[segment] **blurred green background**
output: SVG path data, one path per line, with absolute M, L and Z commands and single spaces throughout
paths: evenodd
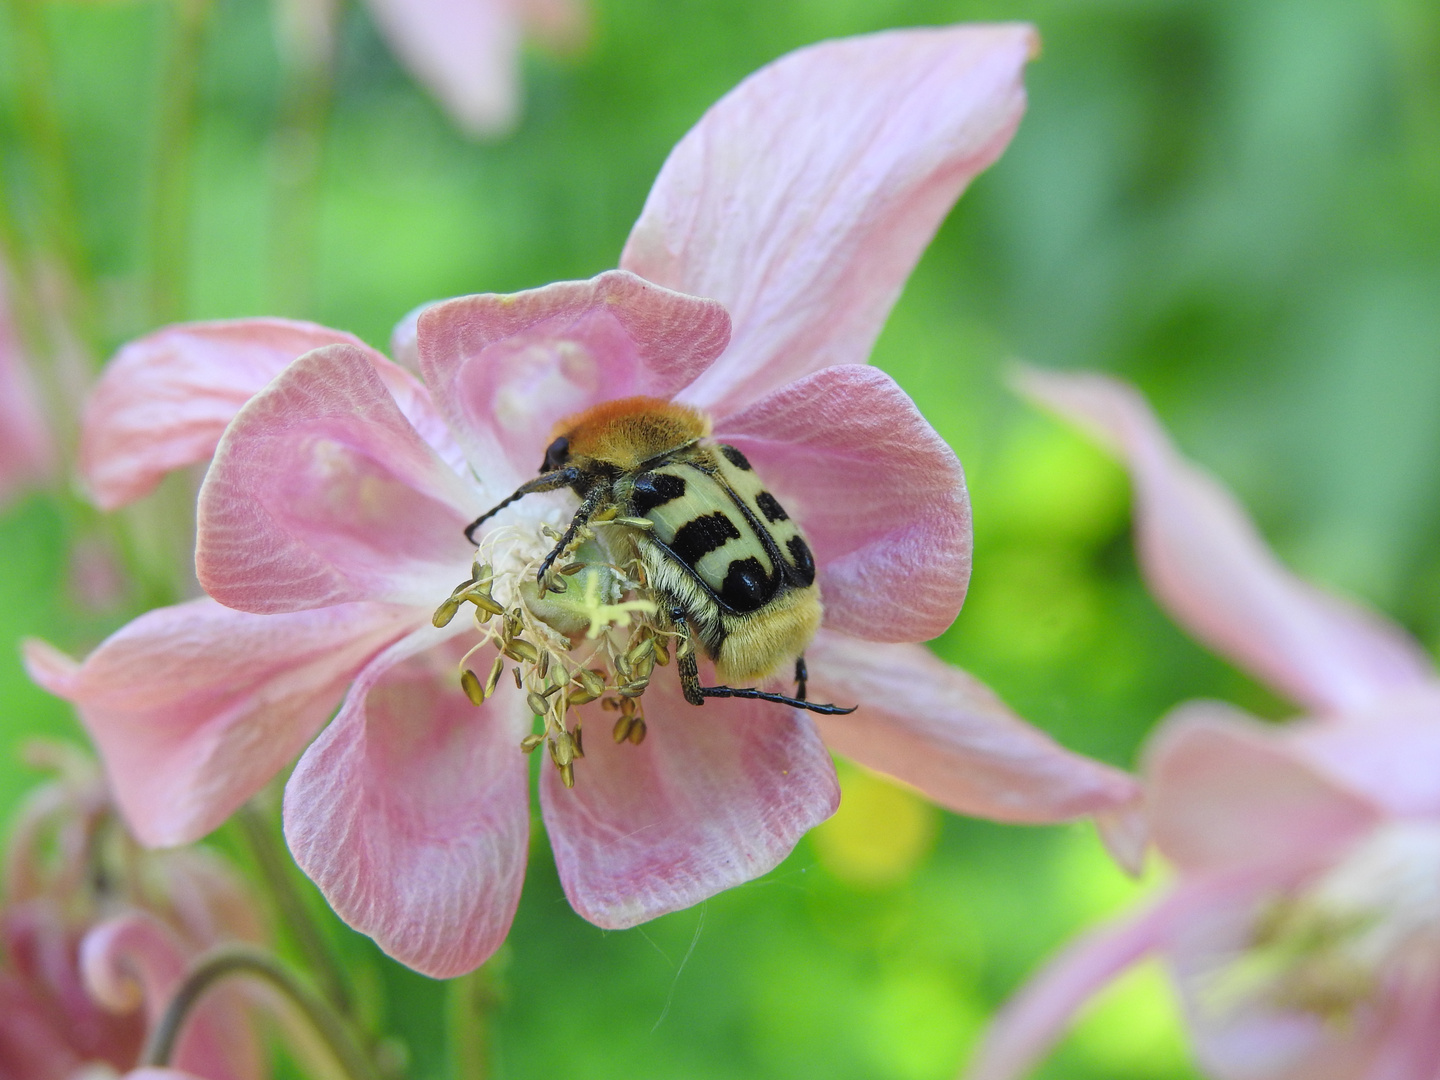
M 1007 154 L 964 197 L 921 264 L 881 339 L 874 359 L 912 393 L 967 465 L 976 516 L 975 576 L 966 609 L 936 650 L 994 685 L 1015 708 L 1069 746 L 1127 766 L 1156 719 L 1183 698 L 1216 695 L 1277 718 L 1287 706 L 1176 631 L 1139 584 L 1129 539 L 1126 479 L 1103 455 L 1008 394 L 1003 373 L 1011 360 L 1121 372 L 1146 390 L 1183 447 L 1234 487 L 1292 567 L 1394 614 L 1433 650 L 1440 641 L 1440 12 L 1432 0 L 597 0 L 590 48 L 571 60 L 526 56 L 526 113 L 513 136 L 484 144 L 464 139 L 394 62 L 362 9 L 345 11 L 319 207 L 317 288 L 307 304 L 278 296 L 269 269 L 271 138 L 282 92 L 269 10 L 263 0 L 217 0 L 205 38 L 183 312 L 187 319 L 285 313 L 352 330 L 383 347 L 392 324 L 416 303 L 451 294 L 518 289 L 611 268 L 665 153 L 711 102 L 762 63 L 813 40 L 895 26 L 977 19 L 1030 19 L 1041 28 L 1045 53 L 1030 69 L 1031 108 Z M 484 975 L 448 988 L 389 964 L 366 941 L 331 924 L 380 1023 L 403 1043 L 417 1078 L 462 1075 L 456 1036 L 488 1042 L 494 1077 L 947 1078 L 997 1004 L 1065 938 L 1144 893 L 1108 865 L 1088 827 L 1013 829 L 943 815 L 883 781 L 847 768 L 843 809 L 769 877 L 633 931 L 602 933 L 570 912 L 539 834 L 514 934 Z M 144 220 L 171 11 L 153 0 L 45 4 L 65 145 L 73 160 L 82 239 L 101 291 L 98 322 L 107 349 L 146 329 Z M 79 652 L 134 611 L 94 611 L 66 586 L 73 513 L 35 494 L 0 515 L 0 643 L 37 633 Z M 1039 1075 L 1071 1079 L 1192 1077 L 1164 979 L 1143 969 L 1103 1001 Z M 77 730 L 63 707 L 28 685 L 8 644 L 0 655 L 0 811 L 34 779 L 11 759 L 23 736 Z M 0 147 L 14 197 L 34 181 L 19 153 L 14 19 L 0 25 Z M 469 1006 L 490 1000 L 484 1031 Z

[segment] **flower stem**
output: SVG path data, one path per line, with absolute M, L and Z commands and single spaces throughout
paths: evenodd
M 141 1066 L 164 1067 L 169 1066 L 185 1023 L 202 997 L 219 981 L 233 975 L 249 975 L 269 983 L 295 1004 L 321 1038 L 349 1080 L 380 1080 L 379 1073 L 365 1055 L 341 1018 L 321 997 L 303 985 L 268 953 L 246 946 L 226 946 L 212 951 L 199 958 L 176 991 L 148 1040 L 141 1061 Z
M 174 35 L 163 85 L 150 224 L 151 266 L 150 316 L 156 325 L 175 321 L 183 316 L 185 307 L 185 275 L 188 252 L 192 179 L 191 174 L 201 51 L 210 6 L 208 0 L 174 0 Z
M 284 78 L 279 116 L 272 143 L 271 289 L 278 312 L 299 316 L 312 315 L 324 134 L 329 115 L 334 71 L 334 11 L 327 3 L 282 2 L 276 5 Z
M 347 990 L 344 975 L 321 931 L 310 914 L 289 870 L 289 861 L 282 846 L 278 844 L 267 817 L 253 804 L 246 804 L 237 814 L 238 821 L 279 912 L 330 1004 L 343 1015 L 353 1018 L 353 1003 Z

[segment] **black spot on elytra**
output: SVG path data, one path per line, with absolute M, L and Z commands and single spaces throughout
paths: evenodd
M 667 473 L 646 472 L 635 478 L 631 499 L 631 509 L 633 514 L 643 517 L 657 507 L 685 495 L 686 483 L 682 477 Z
M 740 560 L 734 560 L 729 565 L 726 576 L 719 592 L 719 599 L 735 612 L 746 613 L 757 610 L 767 602 L 773 593 L 772 583 L 765 573 L 761 564 L 754 556 Z
M 797 535 L 788 540 L 787 546 L 793 565 L 793 578 L 802 586 L 808 586 L 813 583 L 815 576 L 815 565 L 812 553 L 803 538 Z
M 762 491 L 755 499 L 757 505 L 769 523 L 774 524 L 788 519 L 789 515 L 769 491 Z
M 723 456 L 735 467 L 744 471 L 751 471 L 752 467 L 748 460 L 743 453 L 733 446 L 721 444 L 719 449 Z
M 670 544 L 671 551 L 683 563 L 693 568 L 707 554 L 721 547 L 730 540 L 740 538 L 740 531 L 724 512 L 717 511 L 710 514 L 699 516 L 686 523 L 675 535 Z

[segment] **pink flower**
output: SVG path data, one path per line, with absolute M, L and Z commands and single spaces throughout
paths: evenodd
M 1090 429 L 1124 456 L 1135 480 L 1138 545 L 1145 574 L 1158 599 L 1196 635 L 1316 715 L 1280 728 L 1260 723 L 1223 704 L 1200 702 L 1179 707 L 1152 739 L 1145 764 L 1147 815 L 1156 846 L 1177 872 L 1176 884 L 1151 907 L 1079 941 L 1052 963 L 1001 1015 L 967 1078 L 997 1080 L 1021 1075 L 1082 1003 L 1125 967 L 1152 952 L 1165 956 L 1179 988 L 1201 1065 L 1224 1080 L 1431 1080 L 1440 1068 L 1440 681 L 1418 645 L 1381 616 L 1296 579 L 1274 559 L 1229 493 L 1174 450 L 1141 398 L 1127 386 L 1101 376 L 1028 373 L 1020 381 L 1026 394 Z
M 150 613 L 120 631 L 79 666 L 36 644 L 29 655 L 36 678 L 79 705 L 134 829 L 149 844 L 181 843 L 213 828 L 303 749 L 343 696 L 340 712 L 305 751 L 286 788 L 286 831 L 293 853 L 343 917 L 405 963 L 439 977 L 473 969 L 503 941 L 519 898 L 529 823 L 526 759 L 517 750 L 541 711 L 558 761 L 582 720 L 590 734 L 573 791 L 546 768 L 539 797 L 564 889 L 579 914 L 603 927 L 629 927 L 766 872 L 835 807 L 839 793 L 826 745 L 911 782 L 952 810 L 1018 822 L 1106 815 L 1120 844 L 1136 787 L 1125 774 L 1067 752 L 1019 720 L 985 688 L 915 644 L 945 630 L 963 602 L 970 557 L 969 510 L 959 463 L 892 380 L 863 362 L 907 274 L 959 191 L 1004 148 L 1024 108 L 1020 72 L 1035 42 L 1027 26 L 989 26 L 888 33 L 805 48 L 757 73 L 714 107 L 670 155 L 616 271 L 509 296 L 475 295 L 432 306 L 397 330 L 397 355 L 419 367 L 425 382 L 338 331 L 277 321 L 172 327 L 125 349 L 102 380 L 86 420 L 86 480 L 104 506 L 141 495 L 166 470 L 216 453 L 201 496 L 197 571 L 212 599 Z M 852 716 L 820 717 L 766 702 L 732 699 L 687 706 L 669 669 L 657 668 L 641 701 L 648 738 L 617 745 L 598 703 L 559 714 L 501 680 L 477 709 L 460 689 L 460 664 L 484 678 L 494 654 L 465 660 L 497 630 L 536 693 L 563 671 L 575 700 L 598 665 L 611 691 L 641 612 L 626 609 L 619 569 L 592 558 L 558 601 L 522 588 L 576 509 L 566 495 L 530 495 L 465 543 L 464 526 L 533 475 L 560 416 L 637 393 L 705 410 L 717 437 L 740 448 L 810 538 L 825 606 L 824 625 L 807 650 L 814 700 L 861 704 Z M 431 621 L 459 584 L 480 578 L 474 590 L 520 619 Z M 587 622 L 558 632 L 558 603 Z
M 45 748 L 45 762 L 59 766 L 60 776 L 35 790 L 24 805 L 6 852 L 6 893 L 0 917 L 5 959 L 0 981 L 0 1079 L 70 1080 L 88 1065 L 124 1069 L 137 1061 L 148 1026 L 163 1008 L 191 958 L 214 943 L 261 937 L 251 898 L 242 891 L 229 868 L 201 850 L 143 853 L 119 830 L 97 768 L 77 754 Z M 177 1061 L 209 1080 L 250 1080 L 263 1074 L 259 1048 L 247 1025 L 220 999 L 205 1007 L 180 1045 Z M 124 926 L 141 926 L 141 931 L 116 934 Z M 138 1008 L 143 1001 L 151 1007 L 149 1017 Z M 145 982 L 142 996 L 134 979 Z
M 0 273 L 0 504 L 5 503 L 23 488 L 43 482 L 50 476 L 54 466 L 53 449 L 48 427 L 39 403 L 39 395 L 29 371 L 23 347 L 10 316 L 3 273 Z

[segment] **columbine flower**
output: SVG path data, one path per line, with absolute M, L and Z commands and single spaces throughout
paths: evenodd
M 26 362 L 23 348 L 10 316 L 3 273 L 0 273 L 0 504 L 4 503 L 23 487 L 43 481 L 53 470 L 53 450 L 47 425 L 39 405 L 39 398 Z
M 202 851 L 140 852 L 119 827 L 97 768 L 78 754 L 44 746 L 33 755 L 60 773 L 28 796 L 5 853 L 5 896 L 0 918 L 5 957 L 0 982 L 0 1077 L 30 1080 L 72 1080 L 88 1067 L 123 1069 L 136 1063 L 145 1034 L 194 955 L 218 942 L 259 938 L 252 902 L 226 866 Z M 250 1080 L 263 1074 L 259 1048 L 249 1027 L 229 1011 L 222 1020 L 223 999 L 206 1005 L 177 1050 L 183 1066 L 211 1080 Z
M 576 779 L 544 769 L 540 801 L 565 891 L 578 912 L 600 926 L 622 928 L 688 905 L 776 866 L 807 829 L 833 812 L 839 792 L 825 744 L 911 782 L 951 809 L 1012 821 L 1050 821 L 1102 813 L 1121 825 L 1136 790 L 1126 775 L 1067 752 L 1017 719 L 985 688 L 913 643 L 940 634 L 961 606 L 970 564 L 969 508 L 958 461 L 890 378 L 862 363 L 909 269 L 961 188 L 1003 149 L 1024 107 L 1019 74 L 1034 42 L 1028 27 L 994 26 L 889 33 L 802 49 L 753 76 L 714 107 L 670 155 L 616 271 L 510 296 L 470 296 L 430 307 L 397 331 L 398 355 L 418 365 L 425 382 L 337 331 L 277 321 L 173 327 L 126 349 L 103 380 L 87 418 L 87 480 L 104 505 L 140 495 L 167 469 L 206 457 L 231 415 L 202 492 L 196 569 L 213 598 L 143 615 L 79 665 L 33 646 L 31 668 L 44 684 L 78 703 L 135 829 L 150 844 L 179 843 L 210 830 L 300 751 L 343 696 L 339 714 L 305 752 L 286 789 L 286 830 L 293 852 L 342 916 L 403 962 L 437 976 L 467 971 L 499 946 L 518 902 L 529 821 L 525 758 L 536 711 Z M 575 509 L 557 494 L 517 502 L 467 545 L 463 527 L 535 473 L 556 419 L 601 401 L 637 394 L 681 401 L 710 415 L 716 436 L 742 449 L 812 542 L 825 608 L 824 626 L 807 652 L 814 695 L 861 707 L 850 717 L 819 718 L 766 702 L 727 700 L 689 707 L 655 646 L 634 645 L 647 617 L 610 571 L 591 561 L 565 594 L 571 626 L 522 588 Z M 651 671 L 641 706 L 618 745 L 601 703 L 637 665 Z M 492 671 L 488 641 L 519 667 L 523 689 Z
M 1157 847 L 1177 871 L 1178 882 L 1153 906 L 1073 945 L 1006 1008 L 967 1078 L 997 1080 L 1020 1075 L 1083 1002 L 1128 965 L 1157 951 L 1170 961 L 1203 1067 L 1224 1080 L 1430 1079 L 1440 1065 L 1440 779 L 1440 683 L 1420 647 L 1386 619 L 1292 577 L 1272 556 L 1229 493 L 1176 453 L 1140 396 L 1105 377 L 1031 373 L 1021 377 L 1026 393 L 1093 431 L 1125 456 L 1136 485 L 1137 541 L 1146 578 L 1160 602 L 1199 637 L 1317 715 L 1279 729 L 1214 702 L 1184 705 L 1159 730 L 1146 757 L 1147 815 Z

